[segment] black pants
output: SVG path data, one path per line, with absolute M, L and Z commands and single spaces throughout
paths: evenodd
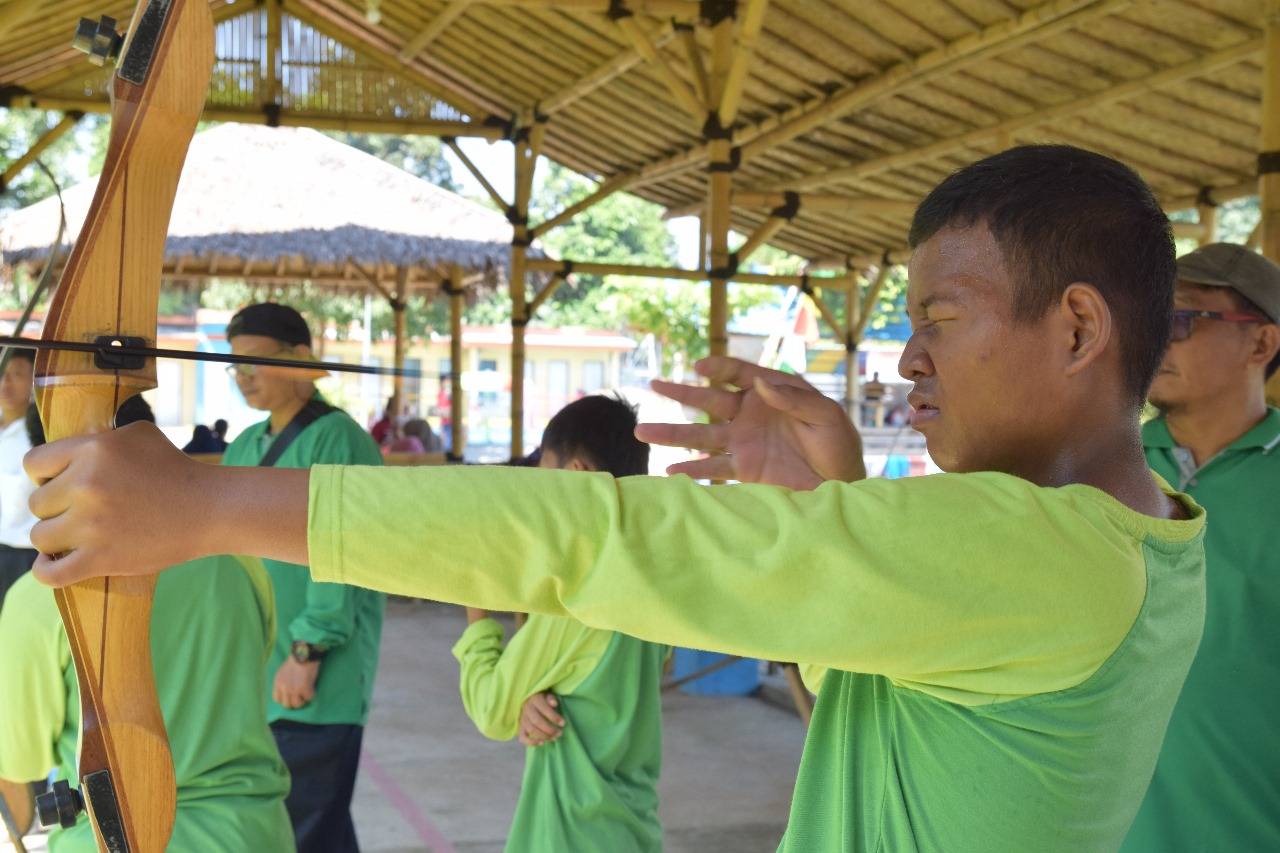
M 1 604 L 10 586 L 31 568 L 39 553 L 35 549 L 15 548 L 0 544 L 0 602 Z
M 298 853 L 355 853 L 359 850 L 350 811 L 364 728 L 354 725 L 313 725 L 287 721 L 279 721 L 270 725 L 280 753 L 291 774 L 292 784 L 286 805 L 294 830 Z

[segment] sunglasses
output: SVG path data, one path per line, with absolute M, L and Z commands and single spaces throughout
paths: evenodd
M 1269 319 L 1260 315 L 1241 312 L 1223 312 L 1200 310 L 1184 310 L 1180 309 L 1173 312 L 1171 336 L 1171 342 L 1185 341 L 1192 333 L 1195 320 L 1204 319 L 1235 323 L 1270 323 Z

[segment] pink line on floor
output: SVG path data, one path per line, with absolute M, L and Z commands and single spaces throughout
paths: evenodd
M 425 815 L 382 766 L 366 752 L 362 752 L 360 762 L 362 770 L 366 772 L 387 799 L 416 832 L 418 836 L 433 853 L 456 853 L 455 849 L 430 819 Z

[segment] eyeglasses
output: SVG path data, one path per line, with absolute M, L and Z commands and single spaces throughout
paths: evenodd
M 1173 317 L 1171 335 L 1171 341 L 1177 342 L 1186 340 L 1192 334 L 1194 321 L 1198 319 L 1206 319 L 1236 323 L 1270 323 L 1269 319 L 1260 315 L 1241 312 L 1221 312 L 1201 310 L 1180 310 L 1173 311 Z
M 225 369 L 228 376 L 234 379 L 239 378 L 247 378 L 253 376 L 256 372 L 258 365 L 248 364 L 230 364 Z M 254 354 L 255 357 L 270 358 L 287 354 L 293 354 L 293 350 L 289 348 L 283 348 L 267 354 Z

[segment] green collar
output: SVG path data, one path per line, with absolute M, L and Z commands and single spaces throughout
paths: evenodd
M 1262 448 L 1266 453 L 1280 447 L 1280 409 L 1269 407 L 1266 416 L 1242 436 L 1228 446 L 1225 450 L 1236 450 Z M 1161 416 L 1143 425 L 1142 436 L 1144 447 L 1172 449 L 1177 446 L 1168 429 L 1165 417 Z

